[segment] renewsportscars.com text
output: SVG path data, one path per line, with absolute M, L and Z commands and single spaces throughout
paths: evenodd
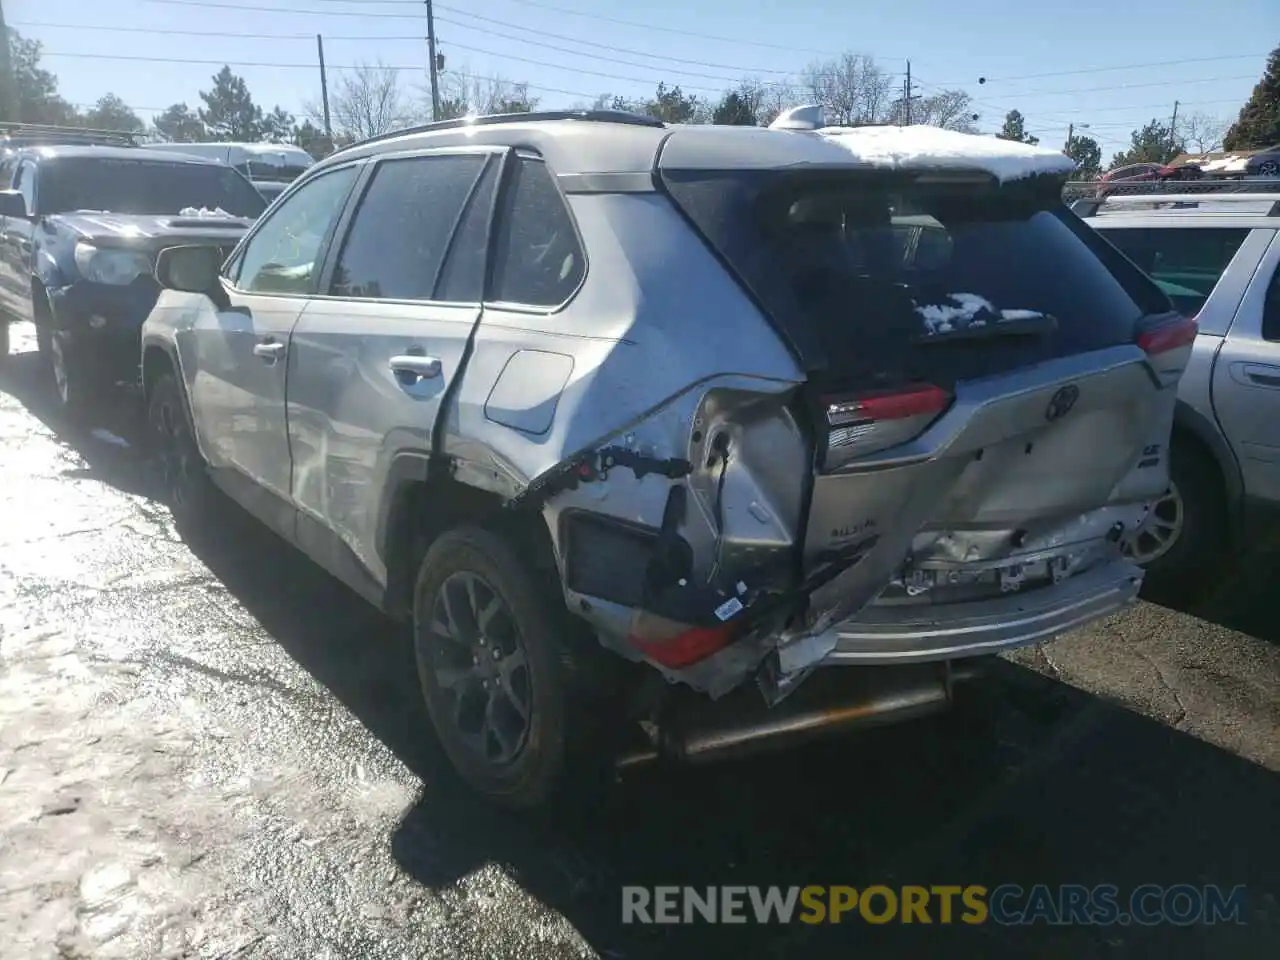
M 730 886 L 713 887 L 627 886 L 622 889 L 622 922 L 630 924 L 785 924 L 789 923 L 824 924 L 847 922 L 916 924 L 1085 925 L 1207 925 L 1246 922 L 1246 888 L 1180 884 L 1165 886 L 1146 884 L 1123 893 L 1116 885 L 1036 885 L 1028 888 L 1009 883 L 991 888 L 979 885 L 826 886 L 782 887 Z

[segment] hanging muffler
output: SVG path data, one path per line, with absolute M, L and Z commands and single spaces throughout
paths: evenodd
M 627 753 L 616 761 L 620 771 L 660 760 L 688 763 L 700 763 L 768 751 L 854 729 L 921 717 L 945 710 L 951 704 L 954 683 L 976 677 L 982 669 L 976 660 L 955 664 L 948 662 L 858 670 L 817 670 L 801 687 L 771 708 L 753 685 L 745 684 L 717 701 L 682 688 L 672 687 L 654 722 L 645 726 L 652 742 L 648 747 Z

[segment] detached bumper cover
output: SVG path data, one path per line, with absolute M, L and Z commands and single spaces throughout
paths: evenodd
M 1078 574 L 1052 586 L 979 601 L 942 605 L 868 605 L 855 617 L 841 623 L 790 656 L 786 650 L 779 649 L 782 670 L 803 669 L 802 660 L 825 647 L 820 666 L 915 663 L 985 656 L 1046 640 L 1121 610 L 1135 601 L 1142 582 L 1142 570 L 1127 560 L 1117 559 Z

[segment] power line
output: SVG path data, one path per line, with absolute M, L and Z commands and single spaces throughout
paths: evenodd
M 156 29 L 148 27 L 135 27 L 56 23 L 22 21 L 11 23 L 10 26 L 45 29 L 69 29 L 81 31 L 88 30 L 108 32 L 137 33 L 182 36 L 198 36 L 245 39 L 293 40 L 314 42 L 315 33 L 292 34 L 221 32 L 201 30 Z M 404 41 L 421 43 L 423 38 L 416 36 L 392 35 L 337 35 L 325 33 L 325 39 L 344 41 Z
M 551 38 L 619 53 L 676 63 L 739 71 L 744 75 L 765 73 L 786 76 L 793 71 L 776 68 L 747 67 L 654 54 L 641 50 L 579 39 L 568 35 L 518 25 L 524 34 Z M 240 10 L 253 12 L 297 14 L 302 13 L 318 16 L 352 16 L 421 21 L 421 15 L 384 12 L 326 11 L 301 10 L 296 8 L 268 7 L 221 2 L 221 0 L 146 0 L 146 2 L 168 5 Z M 518 36 L 436 15 L 436 21 L 467 29 L 471 29 L 521 42 L 527 41 L 528 36 Z M 489 24 L 513 26 L 506 21 L 471 13 L 472 12 L 437 3 L 435 8 Z M 795 52 L 798 48 L 769 44 L 760 44 L 754 41 L 740 41 L 745 45 L 761 45 L 791 50 Z M 582 56 L 595 56 L 581 51 L 571 49 L 562 51 Z M 353 0 L 313 0 L 313 2 L 353 2 Z M 662 66 L 669 72 L 693 72 Z M 688 34 L 706 39 L 719 39 L 701 34 Z M 622 63 L 626 62 L 603 57 L 594 58 Z M 701 74 L 706 79 L 723 79 L 716 76 Z M 654 69 L 659 68 L 640 64 L 627 64 Z M 378 0 L 378 2 L 401 2 L 401 0 Z M 418 0 L 405 0 L 419 6 Z M 454 46 L 465 49 L 462 45 L 450 42 Z
M 317 70 L 317 63 L 250 62 L 218 60 L 194 60 L 186 58 L 167 58 L 102 54 L 42 52 L 41 57 L 60 57 L 133 61 L 228 67 L 261 67 L 279 69 L 296 69 Z M 517 85 L 533 91 L 556 94 L 589 100 L 595 100 L 600 94 L 523 82 Z M 426 73 L 426 65 L 400 66 L 382 65 L 383 69 Z M 474 79 L 497 83 L 512 83 L 507 78 L 479 75 L 470 75 Z M 341 70 L 359 70 L 360 66 L 337 66 L 330 64 L 328 69 Z
M 1005 82 L 1102 73 L 1106 72 L 1174 66 L 1183 66 L 1193 63 L 1205 63 L 1222 61 L 1265 58 L 1268 54 L 1264 52 L 1255 54 L 1240 54 L 1166 61 L 1159 61 L 1127 64 L 1107 67 L 1095 67 L 1007 77 L 986 77 L 987 82 Z M 967 81 L 957 81 L 950 85 L 961 85 Z
M 317 70 L 317 63 L 283 63 L 272 61 L 232 61 L 220 59 L 203 60 L 177 57 L 160 57 L 135 55 L 42 51 L 41 58 L 61 58 L 107 60 L 213 66 Z M 426 64 L 404 65 L 384 65 L 383 69 L 395 71 L 426 72 Z M 348 70 L 360 69 L 359 65 L 330 65 L 329 69 Z
M 777 68 L 737 66 L 655 54 L 579 39 L 556 33 L 521 27 L 523 33 L 552 38 L 608 51 L 627 53 L 655 60 L 735 71 L 740 75 L 733 77 L 684 70 L 661 64 L 648 64 L 597 55 L 584 51 L 543 43 L 539 47 L 612 63 L 735 83 L 745 77 L 764 73 L 790 77 L 795 71 Z M 240 39 L 274 39 L 312 42 L 315 34 L 251 33 L 184 30 L 37 22 L 25 21 L 14 25 L 31 28 L 65 29 L 186 36 L 198 36 Z M 340 35 L 324 33 L 325 40 L 352 41 L 401 41 L 421 43 L 422 37 L 398 35 Z M 438 16 L 435 21 L 521 43 L 529 38 Z M 450 41 L 451 46 L 477 52 L 487 52 Z M 466 13 L 475 19 L 496 23 L 501 21 Z M 766 86 L 784 81 L 762 81 Z
M 217 59 L 206 60 L 174 57 L 161 57 L 137 55 L 42 51 L 41 56 L 47 58 L 63 58 L 231 67 L 316 70 L 316 63 L 286 63 L 267 61 L 237 61 Z M 658 82 L 652 78 L 629 77 L 556 64 L 484 49 L 450 43 L 454 47 L 501 58 L 569 71 L 579 75 L 593 76 L 617 82 L 650 85 Z M 426 64 L 402 65 L 381 64 L 379 68 L 399 72 L 427 72 Z M 716 93 L 722 92 L 722 88 L 682 85 L 685 89 Z M 329 64 L 329 68 L 335 70 L 359 70 L 361 65 L 337 65 Z M 596 94 L 582 94 L 593 98 Z M 540 86 L 535 89 L 550 90 Z
M 787 44 L 779 44 L 706 33 L 622 19 L 525 0 L 511 0 L 527 6 L 553 11 L 561 14 L 658 32 L 748 46 L 815 54 L 826 56 L 839 56 L 832 51 L 800 48 Z M 421 6 L 420 0 L 376 0 L 380 4 Z M 353 15 L 348 12 L 312 11 L 295 9 L 288 12 L 299 13 L 313 13 L 320 16 L 337 15 Z M 150 2 L 174 3 L 197 6 L 204 3 L 185 0 L 146 0 Z M 311 0 L 318 3 L 354 3 L 358 0 Z M 468 13 L 464 10 L 438 5 L 438 9 L 459 13 Z M 395 16 L 392 14 L 380 14 L 370 13 L 355 15 L 370 16 Z
M 1037 96 L 1051 96 L 1098 92 L 1107 92 L 1115 90 L 1176 86 L 1169 79 L 1139 83 L 1111 84 L 1095 87 L 1085 87 L 1062 91 L 1042 90 L 999 91 L 1001 97 L 1015 98 Z M 1227 77 L 1178 78 L 1177 84 L 1183 84 L 1213 82 L 1231 82 L 1255 79 L 1254 74 L 1239 76 Z
M 763 73 L 787 75 L 794 71 L 776 68 L 747 67 L 659 55 L 639 50 L 579 39 L 571 36 L 525 27 L 520 24 L 519 29 L 526 34 L 557 39 L 612 52 L 704 67 L 738 71 L 744 74 Z M 480 31 L 513 40 L 526 40 L 527 38 L 503 33 L 486 26 L 465 23 L 442 17 L 436 17 L 438 21 L 466 29 Z M 510 25 L 503 21 L 453 9 L 442 5 L 438 9 L 444 9 L 489 24 Z M 565 51 L 587 55 L 578 51 Z
M 770 43 L 763 41 L 734 38 L 624 20 L 542 5 L 537 5 L 556 12 L 660 32 L 741 45 L 830 56 L 840 55 L 829 51 L 800 48 L 791 45 Z M 376 17 L 402 19 L 418 19 L 422 16 L 381 12 L 331 11 L 294 8 L 240 7 L 203 0 L 146 0 L 146 2 L 186 6 L 209 7 L 226 7 L 237 9 L 321 16 L 341 16 Z M 377 2 L 399 5 L 413 5 L 421 9 L 420 0 L 377 0 Z M 355 0 L 311 0 L 322 3 L 351 3 Z M 457 13 L 469 13 L 464 10 L 440 5 L 439 9 Z
M 91 59 L 110 59 L 139 62 L 180 63 L 201 65 L 291 69 L 315 69 L 313 63 L 282 63 L 255 61 L 195 60 L 174 58 L 104 54 L 46 52 L 43 56 Z M 649 85 L 656 81 L 652 78 L 640 78 L 584 69 L 450 41 L 445 46 L 493 57 L 526 63 L 550 69 L 567 70 L 621 83 Z M 580 57 L 622 64 L 660 73 L 679 73 L 727 83 L 739 82 L 744 76 L 734 77 L 697 73 L 660 65 L 650 65 L 606 57 L 543 43 L 542 46 Z M 221 36 L 230 38 L 291 39 L 311 39 L 311 35 L 220 33 L 205 31 L 157 30 L 139 27 L 99 27 L 86 24 L 82 29 L 100 29 L 118 32 L 132 32 L 183 35 Z M 1113 90 L 1173 86 L 1167 80 L 1148 83 L 1123 84 L 1052 91 L 1047 90 L 1000 93 L 1001 98 L 1012 102 L 1017 97 L 1065 95 L 1094 92 L 1109 92 Z M 269 9 L 221 2 L 217 0 L 148 0 L 157 3 L 260 11 Z M 450 20 L 437 18 L 463 28 L 486 32 L 499 37 L 516 40 L 523 38 L 493 30 Z M 590 98 L 595 95 L 527 83 L 530 89 Z M 590 42 L 545 31 L 527 30 L 526 32 L 559 38 L 585 45 Z M 381 39 L 422 41 L 420 37 L 392 37 L 352 36 L 344 39 L 359 40 Z M 425 66 L 416 64 L 409 66 L 388 65 L 387 69 L 412 72 L 425 70 Z M 721 93 L 723 88 L 682 84 L 686 89 L 715 93 Z M 1247 77 L 1217 78 L 1197 78 L 1182 81 L 1186 83 L 1222 79 L 1226 80 L 1251 79 L 1251 75 Z M 46 24 L 28 23 L 24 25 L 71 29 L 78 28 L 71 24 Z M 994 109 L 1004 109 L 985 99 L 972 97 L 974 103 Z M 419 20 L 418 16 L 370 13 L 361 16 L 392 16 L 397 18 Z M 458 10 L 464 16 L 492 23 L 503 22 Z M 608 50 L 626 50 L 605 44 L 589 44 Z M 1106 107 L 1091 109 L 1090 113 L 1127 108 Z M 725 69 L 741 69 L 744 75 L 750 73 L 749 69 L 720 65 Z M 921 82 L 922 86 L 942 89 L 941 85 Z M 359 66 L 335 66 L 334 69 L 359 69 Z M 787 81 L 765 81 L 769 85 L 783 85 Z M 667 59 L 702 65 L 701 61 L 680 61 L 676 57 Z M 350 2 L 350 0 L 318 0 L 318 2 Z M 637 51 L 637 55 L 656 58 L 657 56 Z M 299 12 L 291 9 L 274 8 L 282 12 Z M 886 74 L 890 80 L 899 74 Z M 396 0 L 380 0 L 380 2 L 396 2 Z
M 653 59 L 735 71 L 741 74 L 736 77 L 688 71 L 658 64 L 651 65 L 609 57 L 600 56 L 583 51 L 542 43 L 540 46 L 581 57 L 659 72 L 674 73 L 727 83 L 734 83 L 752 74 L 767 72 L 783 76 L 791 76 L 795 72 L 774 68 L 753 68 L 657 55 L 629 48 L 583 40 L 562 34 L 518 26 L 523 33 L 563 40 L 576 44 Z M 447 40 L 444 46 L 501 58 L 505 58 L 551 69 L 571 70 L 621 82 L 649 84 L 654 80 L 622 76 L 568 67 L 563 64 L 504 53 Z M 1011 99 L 1027 96 L 1054 96 L 1137 88 L 1173 86 L 1168 80 L 1144 83 L 1114 84 L 1104 86 L 1047 90 L 1001 91 L 999 96 Z M 147 2 L 182 6 L 208 7 L 263 12 L 295 13 L 304 12 L 293 8 L 272 8 L 222 2 L 222 0 L 147 0 Z M 526 37 L 436 16 L 437 21 L 515 41 L 524 41 Z M 398 14 L 378 12 L 330 11 L 317 13 L 323 16 L 343 16 L 386 17 L 395 19 L 422 20 L 421 15 Z M 456 14 L 489 24 L 507 25 L 505 21 L 472 13 L 442 4 L 436 4 L 437 10 L 448 10 Z M 254 38 L 304 39 L 303 35 L 237 34 L 220 34 L 203 31 L 190 31 L 196 35 Z M 1073 71 L 1061 71 L 1060 75 L 1140 68 L 1149 64 L 1132 65 Z M 1196 78 L 1182 82 L 1209 82 L 1215 80 L 1233 81 L 1252 79 L 1252 75 L 1238 77 L 1220 78 Z M 408 37 L 345 37 L 333 36 L 332 39 L 372 40 L 379 39 L 404 40 Z M 114 27 L 105 29 L 178 34 L 182 31 L 169 31 Z M 421 7 L 419 0 L 376 0 L 381 3 L 410 3 Z M 561 9 L 547 4 L 533 3 L 528 0 L 511 0 L 548 9 Z M 720 92 L 720 88 L 698 87 L 682 84 L 689 89 L 698 89 L 711 92 Z M 1240 58 L 1239 56 L 1201 58 L 1202 62 Z M 311 0 L 323 3 L 351 3 L 355 0 Z M 765 81 L 765 85 L 782 85 L 787 81 Z M 247 64 L 228 65 L 253 66 L 269 66 L 269 64 Z M 638 25 L 631 21 L 617 21 L 632 26 Z M 891 73 L 889 79 L 897 78 L 901 74 Z M 612 22 L 617 18 L 596 18 Z M 71 28 L 72 25 L 50 25 Z M 416 67 L 396 69 L 424 69 Z M 941 83 L 928 86 L 942 87 Z M 983 102 L 974 97 L 974 102 Z

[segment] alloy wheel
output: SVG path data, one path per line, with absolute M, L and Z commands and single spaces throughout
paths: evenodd
M 1135 534 L 1129 541 L 1125 550 L 1126 555 L 1136 563 L 1145 566 L 1165 555 L 1173 546 L 1181 532 L 1185 521 L 1185 512 L 1183 500 L 1175 485 L 1171 484 L 1164 496 L 1154 503 Z
M 527 743 L 532 717 L 532 694 L 526 653 L 515 618 L 502 597 L 480 575 L 466 570 L 450 574 L 440 585 L 433 602 L 427 631 L 432 635 L 431 653 L 433 678 L 448 700 L 448 719 L 459 741 L 478 759 L 495 766 L 506 766 L 519 758 Z
M 193 468 L 192 459 L 183 441 L 186 430 L 181 411 L 175 409 L 173 402 L 159 404 L 153 426 L 158 435 L 158 450 L 164 485 L 169 497 L 171 508 L 180 509 L 186 506 Z
M 70 393 L 66 358 L 61 338 L 55 334 L 50 337 L 49 348 L 50 366 L 59 399 L 64 406 L 68 404 Z
M 1277 176 L 1280 172 L 1280 162 L 1267 160 L 1263 162 L 1259 165 L 1259 173 L 1264 176 Z

